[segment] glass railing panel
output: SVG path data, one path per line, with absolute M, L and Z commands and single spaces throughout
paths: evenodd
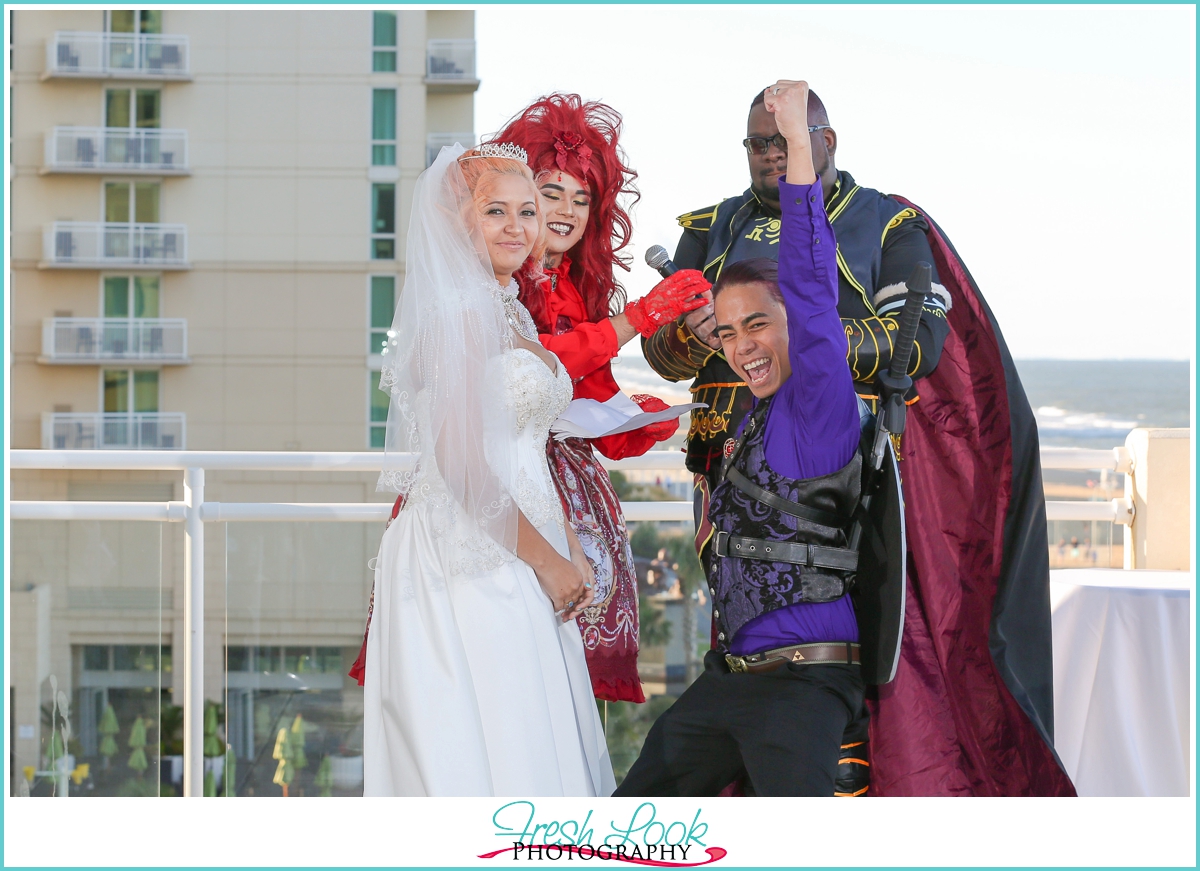
M 209 637 L 205 643 L 224 652 L 224 695 L 214 699 L 227 760 L 232 763 L 233 777 L 222 779 L 216 793 L 243 796 L 350 796 L 362 794 L 363 689 L 347 675 L 361 646 L 373 574 L 366 564 L 376 555 L 384 525 L 371 523 L 252 523 L 223 523 L 226 553 L 225 620 L 221 637 Z M 222 527 L 210 524 L 210 536 Z
M 10 712 L 12 767 L 11 795 L 40 797 L 149 796 L 179 794 L 169 761 L 175 752 L 182 753 L 181 711 L 172 705 L 173 665 L 171 629 L 176 618 L 174 589 L 163 577 L 163 524 L 148 522 L 12 521 L 11 528 Z
M 224 637 L 209 637 L 205 645 L 220 646 L 224 653 L 225 697 L 211 700 L 219 712 L 220 738 L 233 762 L 235 776 L 217 792 L 248 796 L 312 795 L 361 795 L 363 690 L 347 674 L 359 651 L 373 576 L 366 563 L 377 554 L 382 524 L 254 522 L 225 524 L 226 569 Z M 647 704 L 598 703 L 618 782 L 637 756 L 652 722 L 698 676 L 709 641 L 711 606 L 696 578 L 698 563 L 677 569 L 692 539 L 680 523 L 640 524 L 663 529 L 651 546 L 643 532 L 638 549 L 653 548 L 648 557 L 638 557 L 639 581 L 650 592 L 642 598 L 641 671 Z M 671 554 L 647 588 L 646 570 L 663 547 Z
M 628 522 L 639 592 L 639 671 L 646 703 L 599 703 L 616 780 L 619 785 L 640 752 L 650 726 L 703 671 L 703 656 L 710 646 L 711 606 L 698 559 L 694 556 L 694 525 L 689 522 Z
M 1088 520 L 1050 520 L 1047 525 L 1050 565 L 1052 569 L 1075 568 L 1122 568 L 1124 564 L 1124 527 L 1112 522 Z M 1043 486 L 1046 499 L 1056 501 L 1103 502 L 1124 496 L 1124 475 L 1107 470 L 1081 470 L 1043 469 Z

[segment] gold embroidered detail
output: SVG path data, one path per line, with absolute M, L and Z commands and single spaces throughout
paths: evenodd
M 918 213 L 914 210 L 910 208 L 905 208 L 891 219 L 886 226 L 881 235 L 881 244 L 882 246 L 888 232 L 898 226 L 906 220 L 917 217 Z
M 755 225 L 744 238 L 751 241 L 758 242 L 766 240 L 768 244 L 773 245 L 778 244 L 781 225 L 781 219 L 763 215 L 757 219 Z
M 719 411 L 704 411 L 697 409 L 692 412 L 692 418 L 689 430 L 688 437 L 698 436 L 703 439 L 727 431 L 729 426 L 729 419 Z

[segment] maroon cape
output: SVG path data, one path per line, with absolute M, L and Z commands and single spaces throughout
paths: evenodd
M 901 657 L 895 681 L 869 694 L 872 795 L 1075 795 L 1075 790 L 1052 748 L 1053 710 L 1048 542 L 1036 423 L 1000 330 L 970 274 L 938 226 L 926 215 L 937 273 L 952 296 L 951 328 L 936 370 L 918 384 L 921 400 L 910 407 L 901 449 L 909 550 L 909 585 Z M 898 202 L 924 212 L 901 197 Z

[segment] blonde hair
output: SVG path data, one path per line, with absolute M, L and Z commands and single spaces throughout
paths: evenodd
M 487 201 L 500 177 L 507 175 L 520 176 L 528 182 L 532 191 L 538 223 L 538 234 L 528 258 L 517 273 L 519 279 L 538 281 L 543 277 L 541 265 L 548 243 L 545 218 L 533 174 L 529 166 L 524 162 L 508 158 L 480 156 L 478 149 L 470 149 L 458 158 L 458 165 L 468 189 L 469 197 L 477 209 Z

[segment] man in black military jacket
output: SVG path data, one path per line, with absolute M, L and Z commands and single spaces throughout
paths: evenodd
M 924 217 L 879 192 L 859 186 L 849 173 L 835 168 L 837 138 L 818 95 L 809 92 L 808 119 L 815 168 L 825 191 L 827 213 L 837 238 L 839 277 L 839 311 L 847 338 L 849 363 L 858 393 L 869 400 L 875 396 L 874 377 L 888 363 L 905 290 L 904 283 L 917 261 L 933 261 Z M 687 467 L 697 475 L 697 550 L 701 550 L 709 535 L 704 508 L 723 457 L 751 403 L 751 393 L 729 366 L 711 335 L 713 324 L 711 304 L 643 339 L 643 353 L 653 369 L 669 381 L 693 380 L 693 401 L 708 403 L 709 408 L 693 410 L 687 445 Z M 684 230 L 673 259 L 680 269 L 698 269 L 713 283 L 727 264 L 755 257 L 777 258 L 780 224 L 779 181 L 787 169 L 786 141 L 780 136 L 773 116 L 765 110 L 761 91 L 750 105 L 746 146 L 752 186 L 748 190 L 715 206 L 681 215 L 678 220 Z M 949 327 L 945 316 L 952 302 L 934 274 L 934 290 L 927 298 L 909 370 L 915 381 L 935 368 Z

